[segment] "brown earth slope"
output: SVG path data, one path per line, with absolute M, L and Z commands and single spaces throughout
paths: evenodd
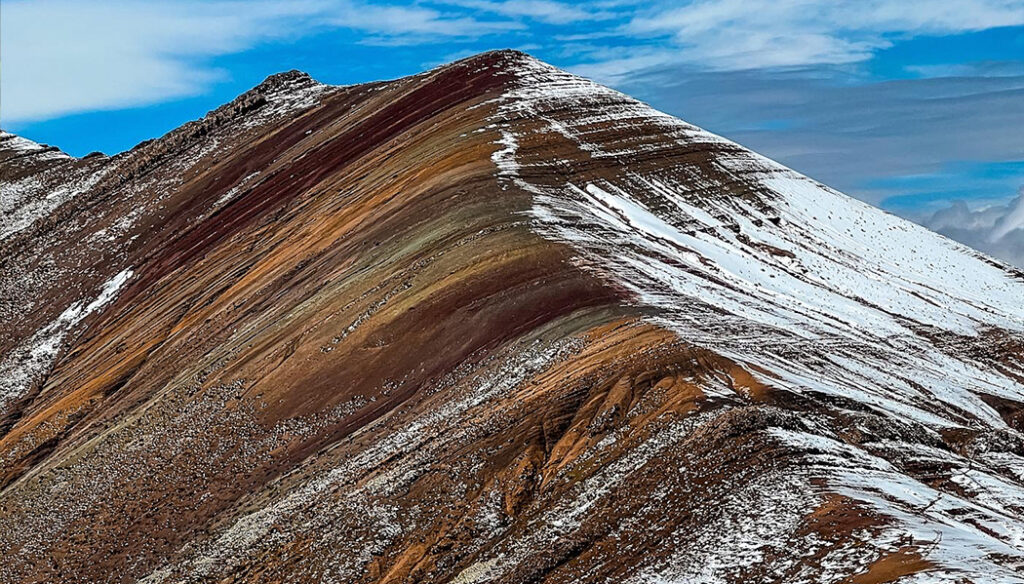
M 886 306 L 869 290 L 832 284 L 839 273 L 815 258 L 864 254 L 869 245 L 836 229 L 825 253 L 792 243 L 806 230 L 788 213 L 782 188 L 763 186 L 789 174 L 737 146 L 516 52 L 491 52 L 393 82 L 344 87 L 322 86 L 298 71 L 277 75 L 206 117 L 117 156 L 76 159 L 6 133 L 0 140 L 0 507 L 0 582 L 757 582 L 1024 581 L 1024 313 L 1024 279 L 1019 272 L 943 241 L 929 271 L 977 269 L 969 298 L 942 299 L 926 281 Z M 792 282 L 793 297 L 751 292 L 725 266 L 729 258 L 750 256 Z M 833 303 L 855 302 L 866 325 L 810 308 L 824 289 Z M 700 246 L 724 242 L 739 249 L 723 259 Z M 866 214 L 860 231 L 890 236 L 870 213 Z M 959 290 L 955 274 L 936 277 Z

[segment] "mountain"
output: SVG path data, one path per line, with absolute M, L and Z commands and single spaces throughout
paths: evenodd
M 119 155 L 76 158 L 9 134 L 0 135 L 0 552 L 1 582 L 628 582 L 1024 582 L 1024 272 L 841 194 L 726 140 L 516 51 L 490 52 L 396 81 L 342 87 L 321 85 L 298 71 L 277 75 L 205 117 Z

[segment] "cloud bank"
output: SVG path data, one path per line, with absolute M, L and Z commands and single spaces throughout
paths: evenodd
M 921 223 L 927 227 L 954 239 L 1024 269 L 1024 187 L 1021 187 L 1016 198 L 1005 205 L 995 205 L 972 211 L 964 201 L 956 201 L 950 207 L 936 212 Z

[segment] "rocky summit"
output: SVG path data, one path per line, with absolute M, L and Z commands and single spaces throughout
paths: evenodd
M 206 116 L 122 154 L 75 158 L 7 132 L 0 140 L 0 582 L 509 583 L 742 583 L 1024 582 L 1024 272 L 842 194 L 709 132 L 519 52 L 489 52 L 404 79 L 350 86 L 326 86 L 297 71 L 277 75 Z

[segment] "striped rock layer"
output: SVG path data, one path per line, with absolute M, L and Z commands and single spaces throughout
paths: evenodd
M 512 51 L 486 53 L 397 81 L 343 87 L 321 85 L 298 71 L 277 75 L 202 119 L 119 155 L 76 158 L 5 132 L 0 139 L 0 582 L 323 582 L 356 583 L 1024 582 L 1024 273 L 841 194 L 738 146 L 623 95 Z

